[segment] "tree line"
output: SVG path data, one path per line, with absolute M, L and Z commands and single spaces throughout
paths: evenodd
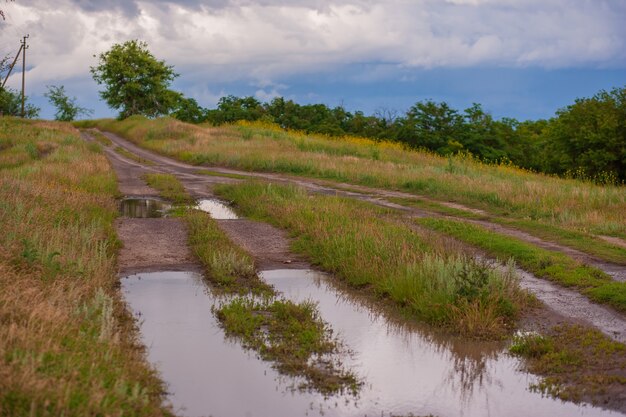
M 222 96 L 215 109 L 202 108 L 193 98 L 181 98 L 171 115 L 182 121 L 218 125 L 240 121 L 268 121 L 287 129 L 293 129 L 333 136 L 352 135 L 400 142 L 413 149 L 425 149 L 443 156 L 466 152 L 481 160 L 490 163 L 509 162 L 517 166 L 534 171 L 591 180 L 602 183 L 619 183 L 626 180 L 626 87 L 601 92 L 590 98 L 577 99 L 574 103 L 560 110 L 549 120 L 521 121 L 511 118 L 494 119 L 479 103 L 460 111 L 443 102 L 428 100 L 419 101 L 402 114 L 383 109 L 372 115 L 366 115 L 360 111 L 350 112 L 341 106 L 331 108 L 323 104 L 300 104 L 282 97 L 263 103 L 253 97 Z

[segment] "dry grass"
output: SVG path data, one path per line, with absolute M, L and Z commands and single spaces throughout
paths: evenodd
M 99 147 L 82 142 L 73 128 L 67 124 L 28 122 L 0 117 L 0 141 L 11 140 L 11 146 L 6 151 L 16 163 L 4 165 L 0 172 L 0 247 L 0 415 L 64 415 L 69 416 L 100 415 L 117 416 L 169 414 L 160 407 L 163 386 L 147 363 L 135 338 L 134 324 L 120 299 L 117 283 L 114 253 L 117 247 L 112 222 L 116 215 L 116 181 L 104 156 L 98 153 Z M 28 152 L 29 147 L 51 149 L 44 156 Z
M 624 187 L 600 186 L 575 180 L 566 180 L 533 173 L 506 165 L 486 165 L 466 157 L 444 158 L 424 152 L 409 151 L 396 144 L 351 137 L 335 138 L 284 131 L 273 125 L 261 124 L 244 124 L 217 127 L 189 125 L 169 118 L 153 120 L 130 118 L 122 122 L 105 120 L 95 122 L 102 128 L 116 132 L 147 148 L 191 163 L 213 165 L 260 171 L 281 172 L 378 187 L 398 189 L 465 204 L 498 214 L 527 219 L 580 231 L 626 237 L 626 221 L 622 213 L 626 212 L 626 194 Z

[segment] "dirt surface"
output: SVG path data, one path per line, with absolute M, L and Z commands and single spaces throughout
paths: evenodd
M 168 270 L 194 270 L 199 268 L 193 255 L 187 245 L 187 230 L 184 224 L 179 219 L 159 218 L 135 219 L 131 218 L 120 218 L 116 223 L 118 236 L 123 243 L 123 248 L 120 252 L 118 259 L 120 275 L 126 275 L 138 272 L 146 272 Z
M 521 270 L 521 285 L 536 295 L 546 307 L 533 313 L 523 321 L 523 328 L 540 327 L 546 328 L 555 323 L 591 324 L 615 340 L 626 341 L 626 318 L 613 310 L 590 302 L 580 294 L 536 277 Z M 116 135 L 104 133 L 113 143 L 152 163 L 146 166 L 124 158 L 110 148 L 105 149 L 120 180 L 120 188 L 126 194 L 155 195 L 154 190 L 148 189 L 140 178 L 143 173 L 150 172 L 170 173 L 178 177 L 191 195 L 197 198 L 212 197 L 211 188 L 212 184 L 239 181 L 229 178 L 197 174 L 199 168 L 147 151 Z M 307 262 L 291 253 L 289 246 L 290 241 L 286 233 L 267 224 L 241 219 L 237 220 L 224 220 L 217 222 L 234 242 L 249 252 L 255 259 L 259 270 L 280 268 L 301 269 L 311 267 Z M 138 235 L 148 233 L 150 237 L 131 236 L 132 231 L 128 232 L 127 248 L 155 246 L 143 254 L 139 253 L 126 255 L 120 259 L 121 269 L 144 268 L 157 271 L 167 265 L 175 267 L 193 261 L 186 244 L 184 228 L 172 222 L 170 233 L 159 234 L 159 229 L 135 229 Z M 418 208 L 404 206 L 385 200 L 392 197 L 415 198 L 412 194 L 339 183 L 335 189 L 322 181 L 316 181 L 276 174 L 254 173 L 211 167 L 211 171 L 250 176 L 277 182 L 295 184 L 303 187 L 311 192 L 349 197 L 401 211 L 408 217 L 442 215 Z M 471 220 L 498 232 L 516 237 L 547 249 L 562 252 L 599 268 L 620 280 L 625 277 L 626 269 L 622 266 L 603 262 L 583 253 L 570 248 L 542 240 L 523 232 L 486 221 Z M 451 202 L 449 206 L 481 214 L 480 212 Z M 164 243 L 157 243 L 157 239 L 166 239 Z M 143 244 L 139 239 L 145 239 Z
M 292 253 L 289 248 L 290 240 L 285 232 L 268 224 L 242 219 L 236 220 L 218 220 L 218 224 L 227 234 L 233 242 L 240 246 L 254 257 L 256 266 L 258 270 L 281 269 L 310 269 L 311 267 L 304 259 Z

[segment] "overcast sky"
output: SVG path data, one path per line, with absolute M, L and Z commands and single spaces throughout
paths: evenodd
M 53 111 L 42 96 L 48 85 L 63 85 L 84 106 L 94 108 L 96 118 L 114 114 L 98 97 L 98 87 L 91 78 L 88 67 L 97 64 L 94 55 L 105 51 L 113 44 L 136 38 L 146 41 L 155 56 L 172 64 L 180 75 L 173 87 L 211 108 L 223 94 L 253 95 L 264 101 L 279 95 L 304 103 L 318 102 L 371 113 L 381 108 L 403 111 L 419 100 L 430 99 L 447 102 L 460 110 L 478 101 L 496 117 L 510 116 L 522 119 L 550 118 L 556 109 L 571 103 L 577 97 L 591 96 L 599 90 L 626 85 L 626 0 L 326 0 L 182 0 L 178 1 L 72 0 L 19 0 L 0 4 L 7 17 L 0 25 L 0 54 L 16 53 L 22 35 L 30 34 L 27 56 L 27 93 L 42 109 L 42 117 L 52 117 Z M 22 82 L 19 76 L 12 76 L 8 84 L 16 88 Z

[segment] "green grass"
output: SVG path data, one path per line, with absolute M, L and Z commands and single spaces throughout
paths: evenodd
M 338 341 L 333 338 L 331 329 L 319 316 L 316 305 L 306 301 L 297 304 L 287 300 L 266 299 L 262 301 L 245 298 L 236 298 L 216 308 L 215 313 L 225 330 L 227 335 L 241 340 L 245 347 L 257 351 L 264 360 L 273 361 L 278 371 L 284 374 L 304 377 L 307 381 L 298 388 L 303 389 L 314 389 L 326 395 L 347 391 L 353 394 L 357 393 L 361 385 L 355 375 L 342 369 L 341 364 L 336 361 L 328 361 L 329 354 L 336 357 L 341 353 Z
M 543 249 L 515 238 L 502 235 L 485 229 L 479 226 L 473 225 L 459 221 L 444 219 L 424 218 L 415 220 L 419 224 L 439 232 L 445 233 L 467 243 L 481 248 L 491 255 L 501 259 L 513 259 L 524 269 L 539 277 L 548 279 L 565 286 L 575 288 L 596 302 L 607 304 L 621 311 L 626 312 L 626 283 L 614 282 L 610 276 L 595 268 L 581 264 L 564 254 Z
M 516 336 L 510 348 L 510 352 L 526 359 L 527 366 L 531 372 L 542 375 L 542 380 L 530 388 L 563 400 L 576 402 L 587 401 L 604 405 L 613 403 L 617 405 L 624 400 L 624 392 L 626 392 L 626 345 L 611 340 L 596 330 L 577 326 L 559 326 L 552 329 L 548 335 L 530 334 Z
M 155 163 L 151 161 L 141 157 L 131 152 L 124 148 L 118 146 L 114 148 L 114 151 L 121 155 L 125 157 L 141 164 L 151 166 Z
M 99 415 L 120 416 L 171 415 L 162 405 L 164 388 L 155 371 L 147 364 L 139 343 L 131 314 L 126 311 L 119 292 L 115 255 L 118 245 L 113 226 L 117 213 L 115 198 L 117 191 L 116 179 L 98 144 L 84 142 L 70 125 L 50 122 L 31 121 L 2 117 L 0 121 L 0 139 L 3 149 L 0 153 L 0 278 L 0 416 L 34 416 L 57 415 L 72 416 Z
M 473 260 L 458 249 L 431 233 L 419 233 L 410 229 L 389 211 L 350 199 L 324 196 L 308 196 L 301 188 L 249 182 L 236 185 L 219 185 L 214 189 L 217 193 L 234 202 L 246 215 L 271 222 L 291 232 L 296 238 L 293 248 L 353 287 L 373 293 L 399 308 L 411 317 L 476 337 L 497 337 L 511 328 L 518 314 L 528 301 L 526 294 L 518 289 L 517 279 L 511 271 L 497 271 Z
M 178 179 L 173 174 L 165 174 L 156 173 L 152 174 L 145 174 L 143 178 L 149 186 L 159 191 L 160 196 L 176 204 L 188 204 L 193 202 L 193 199 L 185 189 Z
M 250 255 L 233 243 L 208 214 L 195 210 L 186 210 L 182 216 L 188 226 L 189 240 L 190 246 L 198 258 L 206 268 L 206 276 L 216 289 L 227 294 L 245 294 L 250 293 L 272 295 L 273 291 L 272 287 L 259 279 L 256 272 L 254 262 Z
M 275 125 L 242 123 L 237 125 L 216 127 L 190 125 L 168 118 L 150 120 L 139 117 L 132 117 L 122 121 L 102 120 L 91 122 L 101 128 L 115 132 L 148 149 L 197 165 L 213 165 L 253 171 L 279 172 L 354 184 L 407 191 L 441 200 L 454 201 L 498 215 L 518 219 L 528 219 L 573 230 L 622 237 L 626 237 L 626 222 L 621 214 L 626 211 L 626 193 L 621 186 L 601 186 L 574 180 L 568 180 L 532 173 L 507 165 L 488 165 L 464 156 L 445 158 L 423 152 L 406 150 L 398 144 L 353 137 L 334 138 L 282 130 Z

